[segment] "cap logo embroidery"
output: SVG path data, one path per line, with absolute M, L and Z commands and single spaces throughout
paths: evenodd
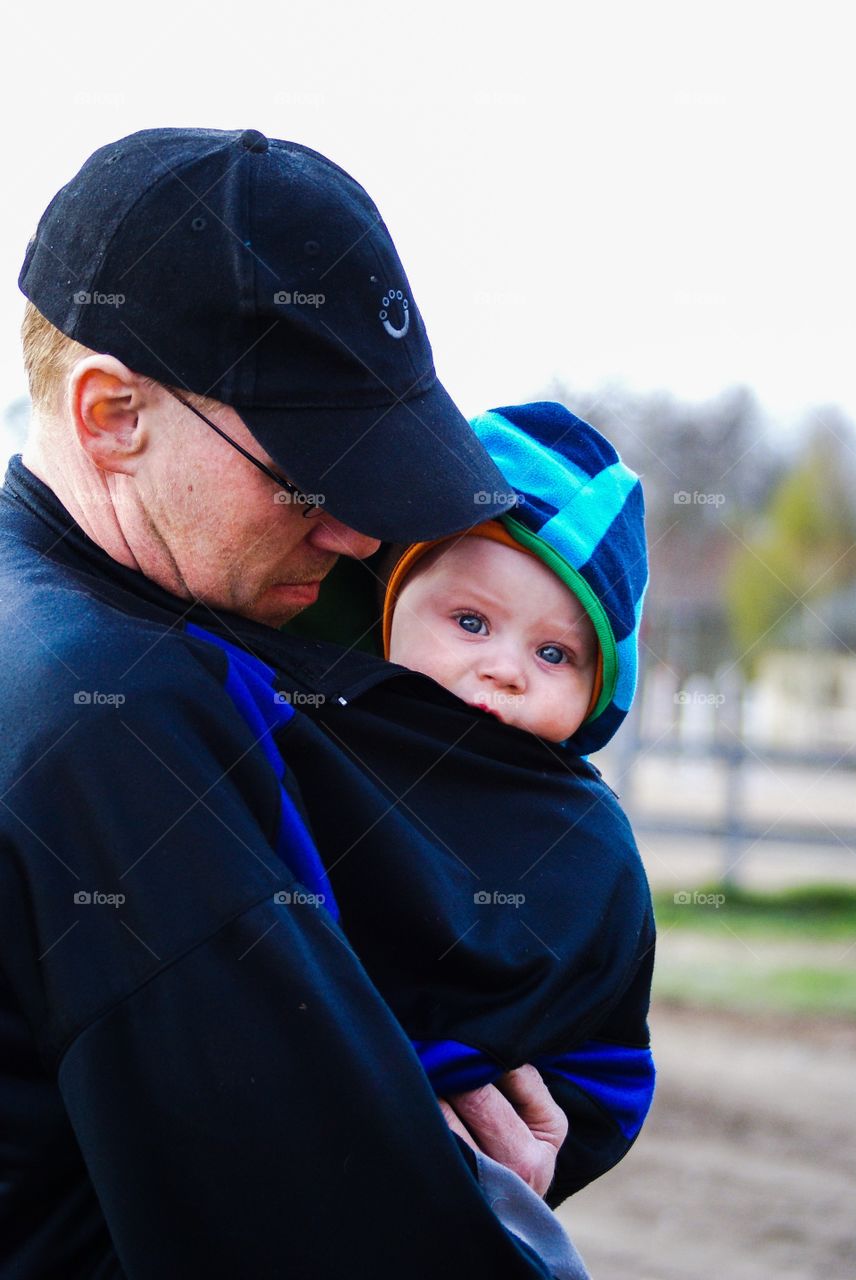
M 387 333 L 393 338 L 400 339 L 408 332 L 410 317 L 408 299 L 404 297 L 401 290 L 391 290 L 382 298 L 382 308 L 379 313 L 379 317 Z M 397 328 L 389 319 L 389 309 L 396 300 L 401 306 L 395 309 L 403 314 L 403 324 Z

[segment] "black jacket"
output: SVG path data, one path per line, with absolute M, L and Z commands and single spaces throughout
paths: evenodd
M 528 1062 L 539 1067 L 571 1123 L 548 1199 L 554 1205 L 611 1167 L 626 1153 L 640 1129 L 653 1095 L 654 1071 L 646 1022 L 654 954 L 654 927 L 648 885 L 630 827 L 615 796 L 590 762 L 478 712 L 419 675 L 388 676 L 346 700 L 322 669 L 310 678 L 313 689 L 327 691 L 323 701 L 309 700 L 289 732 L 288 755 L 326 870 L 311 886 L 341 915 L 341 925 L 377 986 L 413 1040 L 437 1093 L 444 1095 L 493 1081 L 504 1071 Z M 327 793 L 332 748 L 339 753 L 335 803 Z M 365 658 L 367 679 L 384 666 Z M 320 739 L 308 721 L 324 729 Z
M 0 1275 L 17 1280 L 247 1278 L 520 1277 L 546 1276 L 543 1264 L 501 1226 L 483 1198 L 461 1145 L 450 1135 L 414 1051 L 330 913 L 308 903 L 284 855 L 294 855 L 310 879 L 317 863 L 290 772 L 280 769 L 264 728 L 252 728 L 236 700 L 234 665 L 216 645 L 189 632 L 192 623 L 239 645 L 257 676 L 270 660 L 296 676 L 318 660 L 312 646 L 240 619 L 187 605 L 107 556 L 82 533 L 50 492 L 15 459 L 0 497 L 0 798 Z M 322 736 L 292 705 L 275 701 L 287 757 L 291 731 Z M 324 804 L 336 805 L 339 783 L 330 752 Z M 343 690 L 365 679 L 360 670 L 341 669 Z

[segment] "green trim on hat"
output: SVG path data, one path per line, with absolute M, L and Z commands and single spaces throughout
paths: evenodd
M 618 664 L 615 638 L 605 610 L 599 598 L 577 569 L 570 565 L 545 539 L 534 533 L 511 515 L 505 515 L 500 518 L 514 539 L 541 559 L 569 589 L 583 606 L 592 622 L 599 642 L 603 659 L 603 686 L 595 707 L 584 723 L 589 723 L 600 716 L 613 699 L 617 683 Z

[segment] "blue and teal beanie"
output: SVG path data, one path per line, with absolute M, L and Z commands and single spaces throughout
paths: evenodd
M 615 733 L 630 708 L 637 682 L 639 625 L 648 576 L 642 485 L 637 475 L 624 465 L 615 449 L 596 429 L 556 402 L 537 402 L 493 409 L 472 419 L 470 423 L 506 480 L 518 493 L 518 505 L 501 519 L 515 540 L 538 556 L 561 578 L 586 608 L 597 633 L 603 660 L 603 686 L 596 707 L 567 744 L 584 755 L 603 747 Z

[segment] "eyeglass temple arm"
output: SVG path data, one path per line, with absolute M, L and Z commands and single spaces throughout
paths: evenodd
M 296 495 L 300 492 L 297 487 L 274 472 L 241 445 L 182 396 L 169 388 L 165 388 L 169 393 L 204 422 L 243 456 L 277 484 L 288 492 Z

